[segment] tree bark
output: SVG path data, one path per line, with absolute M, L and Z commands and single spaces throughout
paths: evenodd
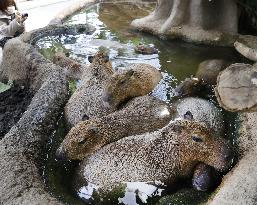
M 155 11 L 148 16 L 143 18 L 134 20 L 131 25 L 137 29 L 146 31 L 163 36 L 163 35 L 174 38 L 183 38 L 189 40 L 202 42 L 219 41 L 223 41 L 222 44 L 230 44 L 235 34 L 237 34 L 238 28 L 238 24 L 237 5 L 236 0 L 158 0 Z M 224 42 L 224 38 L 227 42 Z

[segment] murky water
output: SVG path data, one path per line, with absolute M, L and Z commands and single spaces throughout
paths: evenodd
M 63 36 L 47 37 L 40 40 L 37 44 L 40 48 L 40 50 L 47 58 L 51 59 L 54 53 L 59 50 L 64 50 L 69 52 L 71 57 L 83 63 L 88 64 L 87 57 L 93 54 L 100 49 L 108 50 L 114 69 L 122 69 L 132 63 L 147 63 L 152 65 L 161 70 L 164 78 L 153 94 L 159 98 L 168 102 L 173 100 L 175 86 L 185 78 L 195 74 L 198 66 L 203 60 L 220 58 L 234 62 L 239 62 L 243 61 L 235 51 L 230 48 L 212 47 L 195 45 L 178 41 L 165 41 L 147 34 L 143 34 L 130 29 L 129 25 L 132 20 L 146 15 L 154 9 L 154 4 L 143 4 L 139 5 L 125 4 L 118 3 L 114 4 L 104 3 L 106 4 L 99 4 L 87 10 L 82 11 L 68 19 L 67 24 L 86 23 L 90 23 L 96 27 L 96 32 L 91 36 L 82 35 L 76 36 Z M 48 144 L 48 151 L 44 173 L 45 180 L 51 192 L 60 199 L 68 204 L 84 204 L 73 190 L 71 184 L 73 173 L 74 164 L 67 163 L 63 166 L 61 162 L 57 162 L 54 157 L 55 151 L 67 132 L 63 119 L 60 119 L 57 131 L 53 135 Z M 159 50 L 158 54 L 148 55 L 138 54 L 134 52 L 134 46 L 141 42 L 147 44 L 151 44 Z M 235 130 L 234 123 L 234 115 L 224 112 L 226 119 L 229 136 Z M 206 198 L 206 194 L 202 193 L 195 194 L 197 199 L 190 199 L 198 202 L 200 197 Z M 107 199 L 102 204 L 115 204 L 112 200 Z M 156 200 L 148 202 L 148 204 L 156 204 Z M 183 196 L 180 200 L 183 200 Z

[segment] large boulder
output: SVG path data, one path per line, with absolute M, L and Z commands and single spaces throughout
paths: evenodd
M 257 162 L 256 158 L 257 152 L 257 147 L 256 147 L 242 158 L 237 164 L 223 179 L 222 183 L 218 189 L 218 190 L 212 199 L 210 199 L 208 205 L 218 205 L 222 204 L 231 205 L 255 205 L 257 202 Z

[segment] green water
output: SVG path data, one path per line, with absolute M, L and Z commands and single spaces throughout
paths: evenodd
M 113 4 L 106 3 L 94 6 L 89 9 L 81 11 L 67 20 L 66 24 L 89 23 L 96 27 L 96 32 L 90 36 L 83 35 L 73 36 L 63 36 L 46 37 L 39 40 L 37 44 L 46 58 L 51 59 L 54 53 L 61 50 L 65 52 L 69 52 L 71 57 L 82 63 L 88 64 L 87 57 L 102 49 L 108 50 L 114 68 L 118 69 L 122 69 L 132 63 L 147 63 L 152 65 L 161 70 L 164 78 L 153 94 L 157 97 L 168 102 L 172 101 L 174 94 L 174 89 L 177 84 L 187 77 L 194 75 L 200 62 L 209 59 L 221 58 L 233 62 L 239 62 L 244 61 L 232 48 L 212 47 L 195 45 L 178 41 L 165 41 L 153 36 L 131 30 L 129 25 L 132 20 L 146 15 L 154 9 L 154 4 L 133 5 L 131 4 L 121 4 L 117 3 Z M 47 146 L 48 150 L 45 163 L 44 173 L 43 173 L 45 181 L 51 193 L 58 198 L 67 204 L 73 204 L 77 205 L 84 204 L 73 190 L 71 182 L 74 168 L 76 164 L 67 163 L 63 165 L 55 159 L 55 151 L 68 131 L 65 125 L 63 118 L 61 118 L 56 131 L 52 136 Z M 159 50 L 159 54 L 147 55 L 136 54 L 134 51 L 134 46 L 141 42 L 154 45 Z M 229 113 L 225 112 L 227 132 L 228 138 L 233 137 L 235 128 L 234 122 L 235 116 Z M 195 196 L 198 202 L 201 197 L 206 200 L 206 194 L 198 192 Z M 187 204 L 188 197 L 183 198 L 180 192 L 179 204 Z M 111 200 L 107 200 L 102 204 L 116 204 Z M 206 97 L 213 101 L 213 94 L 210 94 Z M 74 91 L 74 82 L 70 84 Z M 152 200 L 151 204 L 156 204 L 156 200 Z M 161 200 L 164 205 L 166 199 Z M 191 193 L 188 190 L 184 193 Z M 96 39 L 92 44 L 92 39 Z M 177 201 L 174 197 L 172 201 Z M 191 198 L 190 200 L 196 201 Z
M 93 24 L 96 28 L 96 32 L 91 36 L 82 35 L 76 36 L 65 36 L 47 37 L 40 40 L 37 45 L 41 48 L 41 52 L 50 59 L 56 50 L 63 50 L 70 53 L 70 56 L 80 62 L 87 64 L 89 63 L 87 60 L 88 55 L 92 55 L 100 49 L 107 49 L 114 68 L 123 68 L 132 63 L 147 63 L 152 65 L 161 70 L 163 75 L 163 80 L 153 94 L 165 101 L 170 101 L 174 94 L 174 87 L 185 78 L 195 74 L 197 70 L 199 63 L 205 60 L 219 58 L 234 62 L 240 62 L 243 60 L 235 50 L 231 48 L 202 46 L 186 43 L 179 41 L 163 41 L 156 37 L 147 34 L 134 31 L 129 27 L 131 20 L 144 16 L 154 9 L 154 4 L 146 4 L 138 6 L 128 4 L 112 3 L 107 3 L 94 6 L 88 10 L 84 10 L 67 20 L 66 24 L 86 23 Z M 134 51 L 134 46 L 141 42 L 154 45 L 159 50 L 159 54 L 147 55 L 136 54 Z M 97 39 L 97 43 L 92 43 L 92 39 Z

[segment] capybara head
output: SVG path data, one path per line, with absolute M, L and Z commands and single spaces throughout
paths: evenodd
M 56 153 L 57 158 L 61 159 L 72 160 L 81 160 L 89 154 L 99 149 L 104 143 L 105 145 L 104 138 L 104 134 L 102 130 L 104 130 L 103 124 L 99 122 L 96 120 L 87 120 L 89 121 L 84 121 L 80 122 L 74 127 L 72 128 L 63 141 L 58 149 Z
M 176 87 L 175 90 L 176 96 L 180 97 L 191 96 L 195 95 L 195 94 L 201 90 L 201 88 L 203 85 L 201 80 L 197 78 L 191 77 L 192 78 L 187 78 Z
M 103 99 L 108 105 L 112 107 L 116 107 L 130 99 L 134 97 L 146 95 L 150 93 L 154 89 L 161 79 L 162 77 L 161 73 L 157 69 L 150 65 L 144 64 L 134 64 L 124 71 L 116 73 L 112 76 L 107 84 L 103 95 Z
M 192 119 L 188 119 L 193 116 L 188 113 L 186 114 L 187 119 L 179 120 L 171 124 L 171 131 L 175 131 L 176 133 L 178 145 L 180 150 L 181 166 L 187 167 L 190 165 L 201 162 L 211 166 L 220 171 L 224 171 L 230 167 L 232 163 L 234 155 L 230 144 L 224 139 L 220 137 L 215 136 L 213 131 L 210 129 L 208 129 L 204 123 L 199 123 Z M 166 132 L 170 132 L 167 129 Z
M 62 67 L 66 67 L 71 69 L 71 71 L 74 70 L 74 71 L 78 70 L 81 66 L 81 64 L 77 62 L 74 60 L 73 60 L 66 55 L 66 53 L 60 52 L 56 52 L 54 56 L 53 57 L 53 63 L 58 65 Z
M 93 56 L 88 56 L 88 60 L 91 64 L 91 68 L 93 68 L 93 72 L 95 76 L 96 76 L 102 73 L 102 72 L 106 72 L 108 74 L 113 74 L 113 70 L 111 62 L 110 62 L 108 54 L 104 52 L 100 51 Z

